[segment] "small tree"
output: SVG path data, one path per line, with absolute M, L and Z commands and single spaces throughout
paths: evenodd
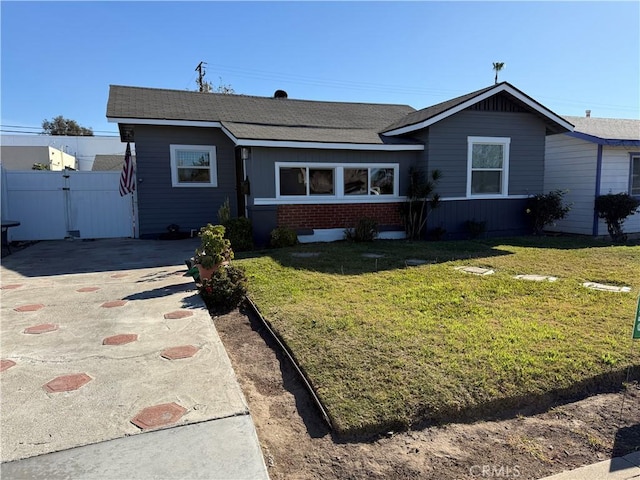
M 431 209 L 439 207 L 440 196 L 434 192 L 437 184 L 442 175 L 440 170 L 433 170 L 428 177 L 421 169 L 411 168 L 409 174 L 409 185 L 407 193 L 407 201 L 404 207 L 404 212 L 405 228 L 408 238 L 415 240 L 420 239 L 428 218 Z
M 622 242 L 626 241 L 626 236 L 623 232 L 623 224 L 627 217 L 639 211 L 640 201 L 626 193 L 601 195 L 595 198 L 595 209 L 599 218 L 604 219 L 607 224 L 607 229 L 610 236 L 614 242 Z
M 533 233 L 538 236 L 545 227 L 565 217 L 570 210 L 570 206 L 564 205 L 562 199 L 564 192 L 556 190 L 545 194 L 541 194 L 530 197 L 527 203 L 526 213 L 530 215 L 533 226 Z
M 504 62 L 493 62 L 493 69 L 495 72 L 495 79 L 494 83 L 497 84 L 498 82 L 498 75 L 500 71 L 504 68 Z
M 64 118 L 61 114 L 50 121 L 45 119 L 42 123 L 43 134 L 62 136 L 93 136 L 93 132 L 91 128 L 82 127 L 74 120 Z

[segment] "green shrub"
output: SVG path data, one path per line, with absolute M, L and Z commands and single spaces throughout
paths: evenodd
M 231 211 L 229 198 L 227 197 L 223 203 L 218 210 L 218 220 L 220 224 L 225 225 L 231 218 Z
M 345 230 L 345 239 L 350 241 L 361 242 L 370 242 L 376 239 L 378 235 L 378 225 L 376 220 L 368 217 L 363 217 L 358 220 L 354 228 Z
M 435 241 L 439 241 L 443 239 L 447 232 L 445 228 L 441 227 L 436 227 L 428 231 L 428 239 Z
M 565 217 L 570 210 L 570 206 L 564 205 L 562 201 L 565 192 L 559 190 L 555 190 L 545 194 L 541 194 L 529 197 L 527 204 L 526 212 L 530 217 L 533 228 L 533 233 L 536 235 L 540 234 L 545 227 Z
M 216 265 L 234 258 L 234 254 L 229 240 L 224 238 L 225 232 L 225 227 L 221 225 L 215 225 L 207 224 L 207 226 L 201 228 L 199 234 L 201 241 L 200 247 L 195 251 L 194 262 L 200 264 L 205 268 L 211 268 Z
M 232 248 L 236 251 L 244 251 L 253 249 L 253 240 L 252 225 L 250 219 L 243 217 L 238 218 L 233 218 L 228 220 L 224 223 L 225 231 L 225 237 L 230 240 Z
M 614 242 L 622 242 L 626 241 L 626 236 L 623 232 L 623 224 L 627 217 L 639 211 L 640 201 L 626 193 L 601 195 L 595 198 L 595 207 L 598 217 L 606 221 L 608 233 Z
M 244 269 L 238 267 L 227 265 L 223 265 L 216 271 L 210 279 L 203 279 L 199 287 L 199 291 L 209 310 L 218 313 L 225 313 L 232 310 L 238 306 L 243 300 L 247 290 L 247 280 Z
M 465 224 L 467 230 L 469 234 L 470 238 L 474 239 L 478 238 L 485 233 L 486 229 L 486 221 L 477 221 L 475 219 L 471 220 L 468 220 Z
M 286 227 L 278 227 L 271 231 L 271 236 L 270 245 L 275 248 L 279 248 L 293 246 L 298 243 L 297 233 L 293 229 Z

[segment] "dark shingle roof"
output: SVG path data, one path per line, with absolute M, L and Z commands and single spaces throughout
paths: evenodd
M 336 142 L 379 144 L 386 143 L 378 132 L 387 125 L 416 110 L 407 105 L 328 102 L 248 96 L 120 86 L 111 85 L 106 117 L 121 119 L 121 123 L 135 119 L 219 122 L 238 139 L 262 139 L 288 141 Z
M 565 119 L 575 125 L 574 131 L 606 140 L 640 140 L 640 120 L 626 119 L 617 119 L 590 117 L 564 116 Z
M 390 131 L 407 126 L 417 124 L 434 117 L 448 110 L 490 90 L 496 86 L 493 85 L 482 89 L 459 97 L 413 112 L 399 119 L 393 123 L 385 127 L 384 131 Z
M 118 171 L 122 170 L 124 161 L 124 155 L 115 155 L 97 154 L 95 157 L 94 162 L 92 167 L 92 171 Z M 135 155 L 132 155 L 132 160 L 135 165 Z

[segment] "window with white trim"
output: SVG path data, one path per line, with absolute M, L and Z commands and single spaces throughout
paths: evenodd
M 216 150 L 216 146 L 194 145 L 170 145 L 171 174 L 173 187 L 217 187 L 217 171 Z
M 468 137 L 468 164 L 467 187 L 467 196 L 473 196 L 508 195 L 508 177 L 510 137 Z
M 280 163 L 275 164 L 276 172 L 276 198 L 299 197 L 363 198 L 369 196 L 398 196 L 398 164 L 377 165 L 373 164 L 302 164 Z
M 638 154 L 632 154 L 631 157 L 630 180 L 630 195 L 640 196 L 640 153 Z

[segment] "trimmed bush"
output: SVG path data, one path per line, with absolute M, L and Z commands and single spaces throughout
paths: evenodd
M 349 241 L 362 242 L 370 242 L 376 239 L 378 235 L 378 225 L 375 219 L 364 217 L 359 219 L 354 228 L 345 230 L 345 239 Z
M 253 249 L 253 240 L 252 225 L 250 219 L 243 217 L 238 218 L 233 218 L 228 220 L 224 223 L 225 231 L 225 237 L 230 240 L 232 248 L 236 251 L 245 251 Z
M 556 221 L 565 217 L 570 210 L 570 206 L 564 205 L 562 201 L 565 192 L 560 190 L 556 190 L 548 193 L 536 195 L 529 198 L 527 204 L 526 212 L 530 217 L 533 228 L 533 233 L 538 236 L 547 225 L 553 224 Z
M 598 217 L 606 221 L 608 233 L 614 242 L 625 242 L 627 238 L 623 231 L 623 224 L 627 217 L 639 211 L 640 201 L 626 193 L 601 195 L 595 198 L 595 207 Z
M 224 265 L 217 270 L 210 279 L 203 279 L 199 287 L 200 294 L 209 310 L 218 313 L 226 313 L 237 307 L 243 300 L 247 290 L 247 280 L 244 269 L 229 265 Z
M 475 219 L 471 220 L 468 220 L 465 224 L 467 230 L 471 239 L 478 239 L 481 235 L 485 233 L 486 229 L 486 221 L 477 221 Z
M 297 244 L 298 242 L 297 233 L 293 229 L 286 227 L 278 227 L 271 231 L 271 236 L 270 245 L 275 248 L 289 247 Z

